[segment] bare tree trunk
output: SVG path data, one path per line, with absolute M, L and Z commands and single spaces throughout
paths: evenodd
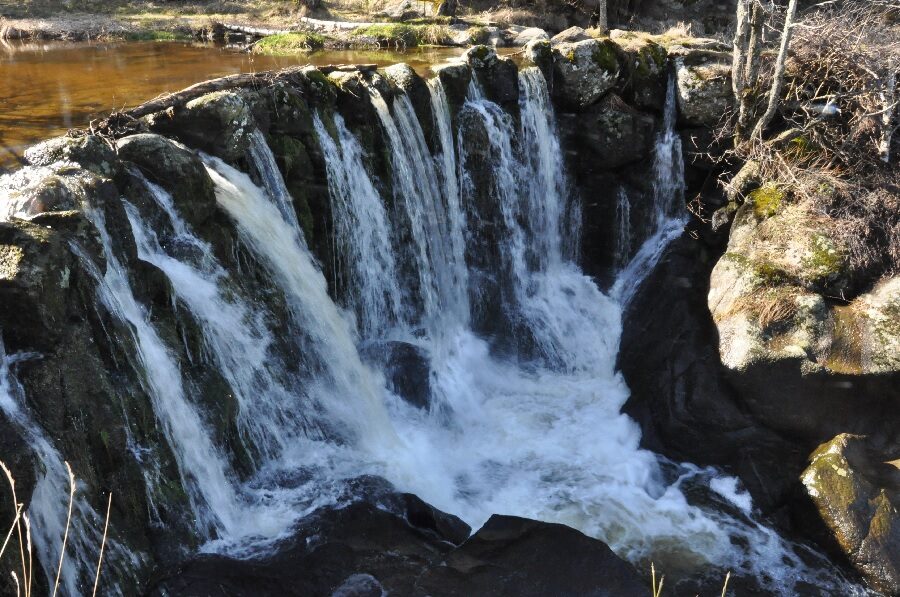
M 882 133 L 879 145 L 879 154 L 882 160 L 886 163 L 890 163 L 890 154 L 892 139 L 894 133 L 896 129 L 894 125 L 894 116 L 896 112 L 897 104 L 897 67 L 892 61 L 889 65 L 890 74 L 888 76 L 886 90 L 882 95 L 884 106 L 884 111 L 882 115 Z
M 784 84 L 784 77 L 787 57 L 793 32 L 793 27 L 797 9 L 798 0 L 790 0 L 788 6 L 781 40 L 781 44 L 775 67 L 768 105 L 766 111 L 754 128 L 753 135 L 761 138 L 764 131 L 771 122 L 778 108 Z
M 442 16 L 455 17 L 457 10 L 457 0 L 445 0 L 438 6 L 438 15 Z
M 749 46 L 750 18 L 750 0 L 737 0 L 736 29 L 733 44 L 732 84 L 734 99 L 734 108 L 738 113 L 738 121 L 735 126 L 734 140 L 736 147 L 743 139 L 743 131 L 741 123 L 744 119 L 743 111 L 744 103 L 743 98 L 745 90 L 745 77 Z

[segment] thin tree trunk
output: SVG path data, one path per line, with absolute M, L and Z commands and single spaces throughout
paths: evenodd
M 737 0 L 736 29 L 733 43 L 732 84 L 734 100 L 734 108 L 738 113 L 738 121 L 735 126 L 734 140 L 736 147 L 742 141 L 743 135 L 741 124 L 743 117 L 743 95 L 745 87 L 745 76 L 749 43 L 749 0 Z
M 753 135 L 761 138 L 764 131 L 772 121 L 779 106 L 781 95 L 783 88 L 786 62 L 792 36 L 798 1 L 790 0 L 788 5 L 779 53 L 777 58 L 769 100 L 766 111 L 754 129 Z
M 897 102 L 897 72 L 895 63 L 891 62 L 889 66 L 890 73 L 888 77 L 886 89 L 882 95 L 884 106 L 884 111 L 882 115 L 882 131 L 881 140 L 879 146 L 879 154 L 882 160 L 886 163 L 890 163 L 892 138 L 896 128 L 894 125 L 894 116 L 896 112 Z
M 762 35 L 767 9 L 763 4 L 763 0 L 752 0 L 752 5 L 749 22 L 748 42 L 742 79 L 743 88 L 740 93 L 740 104 L 738 121 L 736 131 L 736 137 L 739 141 L 744 139 L 750 127 L 750 123 L 754 113 L 757 96 L 757 88 L 760 64 L 760 57 L 763 45 Z

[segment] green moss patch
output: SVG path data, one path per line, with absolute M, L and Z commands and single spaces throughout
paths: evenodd
M 749 199 L 753 206 L 754 214 L 761 219 L 765 219 L 774 216 L 779 210 L 785 198 L 785 193 L 775 185 L 771 184 L 767 184 L 749 193 Z
M 416 28 L 406 24 L 374 24 L 355 29 L 351 35 L 355 37 L 366 37 L 375 39 L 380 45 L 413 47 L 418 45 L 419 39 Z
M 253 51 L 258 53 L 275 55 L 280 54 L 291 54 L 299 52 L 305 52 L 317 50 L 324 47 L 325 39 L 322 35 L 311 33 L 287 33 L 285 34 L 278 34 L 265 37 L 256 42 L 253 47 Z
M 617 71 L 619 66 L 615 43 L 607 41 L 600 41 L 592 54 L 592 59 L 599 67 L 608 72 L 613 72 Z

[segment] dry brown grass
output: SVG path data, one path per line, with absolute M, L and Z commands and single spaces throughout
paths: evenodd
M 28 515 L 23 513 L 24 504 L 18 502 L 15 485 L 15 478 L 4 462 L 0 461 L 0 468 L 3 472 L 10 488 L 10 493 L 16 515 L 0 549 L 0 562 L 14 532 L 17 533 L 21 568 L 21 581 L 15 570 L 10 571 L 17 590 L 17 597 L 32 597 L 34 564 L 30 522 Z M 69 463 L 65 462 L 69 483 L 68 506 L 65 530 L 62 538 L 56 578 L 52 590 L 52 597 L 58 594 L 65 557 L 66 546 L 72 519 L 72 511 L 75 498 L 76 480 Z M 110 492 L 94 582 L 92 595 L 96 597 L 108 533 L 112 499 Z

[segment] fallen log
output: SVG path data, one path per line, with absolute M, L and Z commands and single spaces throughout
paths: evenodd
M 298 32 L 295 30 L 284 30 L 261 28 L 251 27 L 239 25 L 223 23 L 222 26 L 225 30 L 256 37 L 262 37 L 292 33 Z
M 197 83 L 177 92 L 162 95 L 131 109 L 120 112 L 118 114 L 137 119 L 147 115 L 174 107 L 183 105 L 192 100 L 207 94 L 219 91 L 258 86 L 268 85 L 280 79 L 288 78 L 300 72 L 306 66 L 296 66 L 277 71 L 267 71 L 236 74 Z
M 299 21 L 303 25 L 315 30 L 330 31 L 336 30 L 347 31 L 354 30 L 358 28 L 370 26 L 377 23 L 371 22 L 358 22 L 336 21 L 331 21 L 315 19 L 307 17 L 300 17 Z

